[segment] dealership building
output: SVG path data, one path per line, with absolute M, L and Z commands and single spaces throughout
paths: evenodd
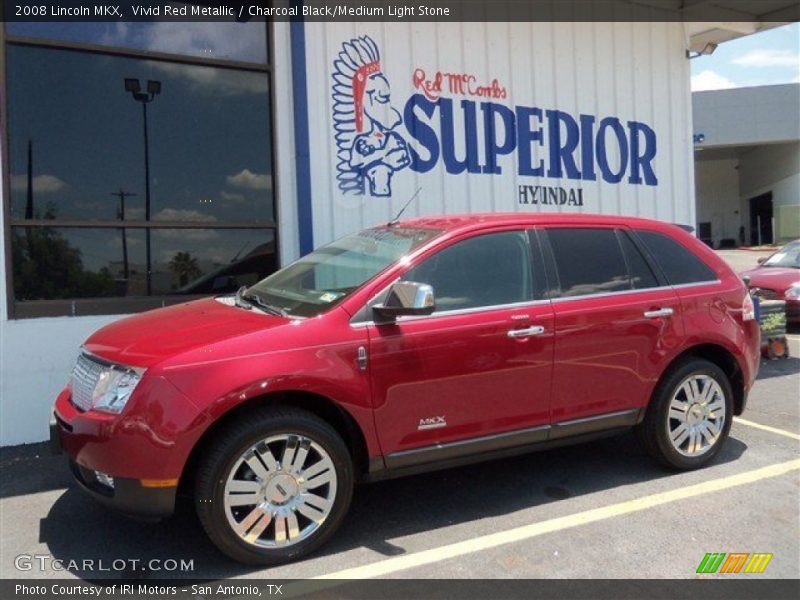
M 45 440 L 51 404 L 67 380 L 81 343 L 96 329 L 124 315 L 247 286 L 312 249 L 352 231 L 389 221 L 411 198 L 405 216 L 482 211 L 575 212 L 634 215 L 694 226 L 710 221 L 714 240 L 738 236 L 739 221 L 722 219 L 695 204 L 695 155 L 706 153 L 727 164 L 742 157 L 710 148 L 698 152 L 693 123 L 689 56 L 722 42 L 782 24 L 781 13 L 793 2 L 758 2 L 760 14 L 737 13 L 737 23 L 627 22 L 394 22 L 96 23 L 5 23 L 0 42 L 0 77 L 2 81 L 2 276 L 0 280 L 0 446 Z M 764 186 L 747 188 L 738 180 L 733 194 L 740 211 Z M 708 124 L 705 144 L 714 143 L 715 130 Z
M 693 94 L 697 235 L 713 247 L 756 246 L 778 243 L 800 238 L 800 83 L 698 92 Z

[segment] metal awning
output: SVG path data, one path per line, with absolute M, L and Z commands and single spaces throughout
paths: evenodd
M 709 44 L 718 44 L 797 21 L 800 16 L 800 3 L 794 0 L 633 0 L 634 3 L 656 8 L 665 8 L 679 13 L 686 24 L 690 51 L 700 52 Z

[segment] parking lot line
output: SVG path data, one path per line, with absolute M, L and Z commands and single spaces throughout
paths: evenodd
M 663 492 L 656 493 L 631 500 L 527 525 L 443 546 L 383 560 L 361 566 L 338 571 L 319 576 L 314 579 L 350 579 L 373 578 L 437 562 L 558 531 L 640 511 L 666 504 L 736 487 L 783 475 L 800 469 L 800 459 L 796 459 Z
M 800 441 L 800 435 L 788 431 L 754 422 L 737 417 L 733 418 L 736 423 L 740 423 L 747 426 L 759 429 Z

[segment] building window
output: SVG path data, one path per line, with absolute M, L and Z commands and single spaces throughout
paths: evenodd
M 6 213 L 11 250 L 12 314 L 16 317 L 67 314 L 73 315 L 129 312 L 181 301 L 193 296 L 230 292 L 261 279 L 278 268 L 274 201 L 270 70 L 266 60 L 267 24 L 248 23 L 236 42 L 223 47 L 232 24 L 202 23 L 202 31 L 219 45 L 212 58 L 200 58 L 191 42 L 182 47 L 164 47 L 175 55 L 117 49 L 108 54 L 93 43 L 89 49 L 77 47 L 84 38 L 72 31 L 68 48 L 30 32 L 8 31 L 6 50 L 8 136 Z M 142 47 L 143 29 L 117 41 L 120 45 Z M 165 34 L 156 40 L 175 39 Z M 169 23 L 134 24 L 162 26 Z
M 108 50 L 125 49 L 165 53 L 203 58 L 247 63 L 266 64 L 268 55 L 264 21 L 250 21 L 246 23 L 228 22 L 207 23 L 203 22 L 127 22 L 123 23 L 101 22 L 23 22 L 7 22 L 6 29 L 8 35 L 19 39 L 40 40 L 45 43 L 70 44 L 108 47 Z M 163 4 L 178 4 L 172 1 Z

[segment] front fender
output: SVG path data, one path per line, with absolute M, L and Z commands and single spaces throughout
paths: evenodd
M 381 453 L 375 428 L 371 405 L 367 401 L 369 397 L 368 393 L 362 396 L 356 390 L 333 384 L 329 381 L 298 374 L 259 379 L 233 390 L 210 403 L 204 410 L 200 419 L 208 428 L 233 410 L 252 400 L 271 394 L 290 393 L 305 393 L 324 398 L 349 415 L 359 428 L 364 438 L 369 456 L 377 456 Z
M 326 398 L 350 415 L 362 431 L 370 457 L 380 454 L 372 412 L 372 404 L 367 373 L 358 367 L 358 347 L 367 345 L 365 329 L 350 328 L 346 313 L 329 315 L 335 322 L 304 322 L 291 330 L 291 338 L 257 334 L 238 340 L 234 348 L 224 346 L 202 349 L 164 366 L 163 375 L 187 396 L 200 409 L 200 419 L 207 428 L 235 408 L 257 397 L 280 392 L 305 392 Z

